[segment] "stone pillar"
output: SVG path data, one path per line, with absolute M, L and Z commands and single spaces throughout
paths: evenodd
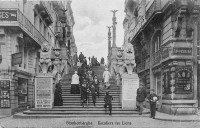
M 123 74 L 122 77 L 122 100 L 121 98 L 122 102 L 122 109 L 136 109 L 136 94 L 137 94 L 136 92 L 139 87 L 139 79 L 137 74 L 135 73 L 131 73 L 133 74 Z
M 113 18 L 112 19 L 113 23 L 113 27 L 112 25 L 113 29 L 113 42 L 112 47 L 116 47 L 116 27 L 117 21 L 116 23 L 116 18 L 115 13 L 119 10 L 111 10 L 113 13 Z

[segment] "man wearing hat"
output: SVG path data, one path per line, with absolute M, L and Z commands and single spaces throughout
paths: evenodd
M 113 98 L 110 94 L 109 96 L 109 92 L 106 92 L 106 96 L 104 98 L 105 105 L 104 103 L 105 112 L 107 112 L 107 106 L 109 106 L 109 111 L 110 111 L 109 115 L 112 115 L 112 102 Z
M 148 98 L 149 100 L 150 106 L 151 118 L 155 119 L 156 107 L 156 103 L 159 99 L 159 98 L 155 93 L 154 89 L 151 89 L 150 92 L 150 94 Z
M 137 106 L 139 109 L 139 115 L 142 115 L 143 107 L 143 102 L 144 102 L 147 95 L 146 92 L 146 90 L 143 86 L 145 85 L 141 82 L 140 81 L 139 88 L 137 90 L 137 97 L 136 98 L 137 102 Z

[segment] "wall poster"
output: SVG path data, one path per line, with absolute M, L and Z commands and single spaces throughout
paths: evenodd
M 11 83 L 9 79 L 3 79 L 5 80 L 0 80 L 0 108 L 10 108 L 10 83 Z
M 52 108 L 53 106 L 53 79 L 48 77 L 42 77 L 40 78 L 36 78 L 35 85 L 35 107 L 38 108 Z

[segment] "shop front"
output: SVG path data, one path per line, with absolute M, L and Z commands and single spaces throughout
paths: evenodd
M 162 107 L 161 111 L 171 114 L 178 113 L 190 114 L 196 112 L 197 100 L 195 96 L 196 92 L 195 91 L 197 90 L 195 84 L 194 79 L 194 75 L 193 71 L 194 69 L 191 60 L 175 60 L 171 61 L 168 61 L 170 62 L 164 64 L 162 70 Z
M 30 107 L 33 107 L 33 97 L 34 87 L 32 83 L 32 76 L 30 73 L 18 70 L 1 70 L 0 73 L 0 115 L 11 115 L 11 114 L 25 110 Z

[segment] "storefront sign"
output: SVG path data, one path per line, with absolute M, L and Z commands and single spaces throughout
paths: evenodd
M 9 108 L 10 106 L 10 80 L 0 80 L 0 108 Z
M 22 64 L 22 52 L 18 52 L 20 53 L 16 53 L 12 54 L 12 67 L 13 65 Z
M 173 54 L 176 55 L 192 55 L 192 48 L 181 47 L 183 48 L 179 47 L 181 48 L 173 48 Z
M 183 66 L 185 67 L 180 66 L 182 67 L 176 67 L 176 84 L 177 92 L 191 92 L 192 90 L 192 68 L 190 67 Z
M 36 106 L 34 107 L 39 108 L 52 108 L 53 106 L 53 96 L 54 98 L 53 93 L 53 78 L 48 78 L 42 77 L 44 78 L 36 78 L 35 83 L 36 91 L 35 89 L 35 94 Z
M 0 10 L 0 21 L 17 21 L 17 10 Z

